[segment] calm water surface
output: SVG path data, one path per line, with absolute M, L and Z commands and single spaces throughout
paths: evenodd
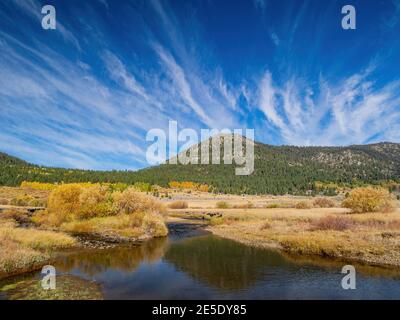
M 199 235 L 180 239 L 173 238 L 157 239 L 138 246 L 119 246 L 114 248 L 98 250 L 88 249 L 66 254 L 54 264 L 59 276 L 65 274 L 97 285 L 105 299 L 400 299 L 400 271 L 362 266 L 357 266 L 357 290 L 342 290 L 341 281 L 343 276 L 340 272 L 344 263 L 312 258 L 294 258 L 273 250 L 257 249 L 211 235 Z M 3 281 L 0 286 L 9 285 L 25 279 L 40 279 L 39 271 L 31 274 Z M 7 291 L 2 291 L 1 298 L 5 299 L 9 298 Z

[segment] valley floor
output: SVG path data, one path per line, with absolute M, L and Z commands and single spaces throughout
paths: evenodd
M 168 190 L 168 195 L 159 198 L 168 208 L 167 226 L 180 230 L 182 223 L 190 223 L 189 220 L 201 221 L 201 225 L 213 234 L 252 246 L 258 247 L 275 248 L 289 253 L 306 257 L 312 255 L 361 262 L 367 265 L 400 266 L 400 208 L 391 213 L 350 214 L 348 210 L 340 207 L 341 197 L 330 198 L 332 208 L 312 208 L 308 206 L 315 198 L 307 197 L 281 196 L 252 196 L 218 195 L 197 192 L 189 193 Z M 106 235 L 115 239 L 115 233 L 137 238 L 139 234 L 133 234 L 132 223 L 125 215 L 120 215 L 67 224 L 58 230 L 44 230 L 33 226 L 30 215 L 19 211 L 9 210 L 12 197 L 25 196 L 28 191 L 17 188 L 0 188 L 0 197 L 5 200 L 0 209 L 0 278 L 6 276 L 39 268 L 53 259 L 56 250 L 75 247 L 80 245 L 78 240 L 70 235 L 77 232 L 82 232 Z M 35 191 L 32 195 L 41 202 L 47 199 L 48 193 Z M 296 209 L 297 205 L 305 202 L 309 203 L 304 209 Z M 183 209 L 173 209 L 173 204 L 184 204 Z M 151 236 L 157 236 L 157 234 L 152 231 Z
M 209 221 L 208 230 L 216 235 L 256 247 L 276 248 L 292 254 L 301 255 L 315 255 L 323 257 L 336 258 L 347 261 L 355 261 L 371 265 L 394 267 L 400 266 L 400 211 L 399 207 L 394 213 L 350 214 L 348 210 L 340 207 L 340 203 L 335 198 L 335 207 L 303 209 L 289 208 L 290 203 L 305 199 L 301 197 L 264 197 L 253 197 L 249 208 L 245 208 L 250 200 L 235 196 L 220 196 L 221 199 L 209 199 L 205 195 L 202 197 L 196 196 L 192 198 L 186 197 L 188 208 L 169 210 L 170 217 L 193 218 Z M 228 201 L 233 199 L 235 204 L 230 204 L 228 209 L 219 209 L 215 207 L 216 203 L 222 199 Z M 284 208 L 269 208 L 267 204 L 272 202 Z
M 290 253 L 304 255 L 316 255 L 324 257 L 339 258 L 345 260 L 352 260 L 372 265 L 400 266 L 400 250 L 399 242 L 400 236 L 399 227 L 400 223 L 399 214 L 376 218 L 372 216 L 366 217 L 354 216 L 349 219 L 355 224 L 346 230 L 313 230 L 313 224 L 318 218 L 307 215 L 297 214 L 292 215 L 282 212 L 278 214 L 266 214 L 264 218 L 246 221 L 242 221 L 214 226 L 208 228 L 213 234 L 240 242 L 249 245 L 259 247 L 278 248 Z M 320 212 L 319 214 L 340 217 L 341 213 Z

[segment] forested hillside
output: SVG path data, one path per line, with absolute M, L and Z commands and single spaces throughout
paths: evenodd
M 255 170 L 251 176 L 235 176 L 235 165 L 179 165 L 166 164 L 137 171 L 95 171 L 42 167 L 30 164 L 22 160 L 0 153 L 0 185 L 17 186 L 23 181 L 54 182 L 120 182 L 130 184 L 137 182 L 146 182 L 166 187 L 170 181 L 191 181 L 210 185 L 214 191 L 227 193 L 270 194 L 301 194 L 323 188 L 325 193 L 332 193 L 335 185 L 355 185 L 400 179 L 400 144 L 390 143 L 385 143 L 344 147 L 310 147 L 276 146 L 255 143 Z

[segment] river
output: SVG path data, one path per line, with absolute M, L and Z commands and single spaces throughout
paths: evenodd
M 57 272 L 57 286 L 62 288 L 62 292 L 57 292 L 57 298 L 71 298 L 84 299 L 88 298 L 119 299 L 400 299 L 400 273 L 396 270 L 356 265 L 356 290 L 344 290 L 341 285 L 342 277 L 341 268 L 346 263 L 324 259 L 292 257 L 275 250 L 258 249 L 202 232 L 184 234 L 172 232 L 170 237 L 152 240 L 139 245 L 120 245 L 99 249 L 84 249 L 63 253 L 53 264 Z M 34 299 L 49 298 L 40 286 L 41 274 L 37 272 L 6 279 L 0 282 L 0 299 Z

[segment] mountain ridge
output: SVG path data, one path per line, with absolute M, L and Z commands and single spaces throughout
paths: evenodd
M 254 141 L 255 161 L 253 174 L 246 176 L 235 176 L 234 171 L 235 165 L 200 165 L 190 164 L 186 165 L 165 163 L 157 166 L 141 169 L 137 171 L 101 171 L 46 167 L 32 164 L 4 153 L 0 153 L 0 185 L 18 186 L 22 181 L 57 182 L 119 182 L 131 184 L 138 182 L 146 182 L 166 187 L 170 181 L 189 181 L 211 185 L 216 192 L 231 193 L 268 194 L 303 194 L 315 189 L 316 182 L 344 184 L 370 183 L 374 184 L 383 181 L 400 179 L 400 143 L 384 142 L 361 145 L 339 146 L 276 146 Z

